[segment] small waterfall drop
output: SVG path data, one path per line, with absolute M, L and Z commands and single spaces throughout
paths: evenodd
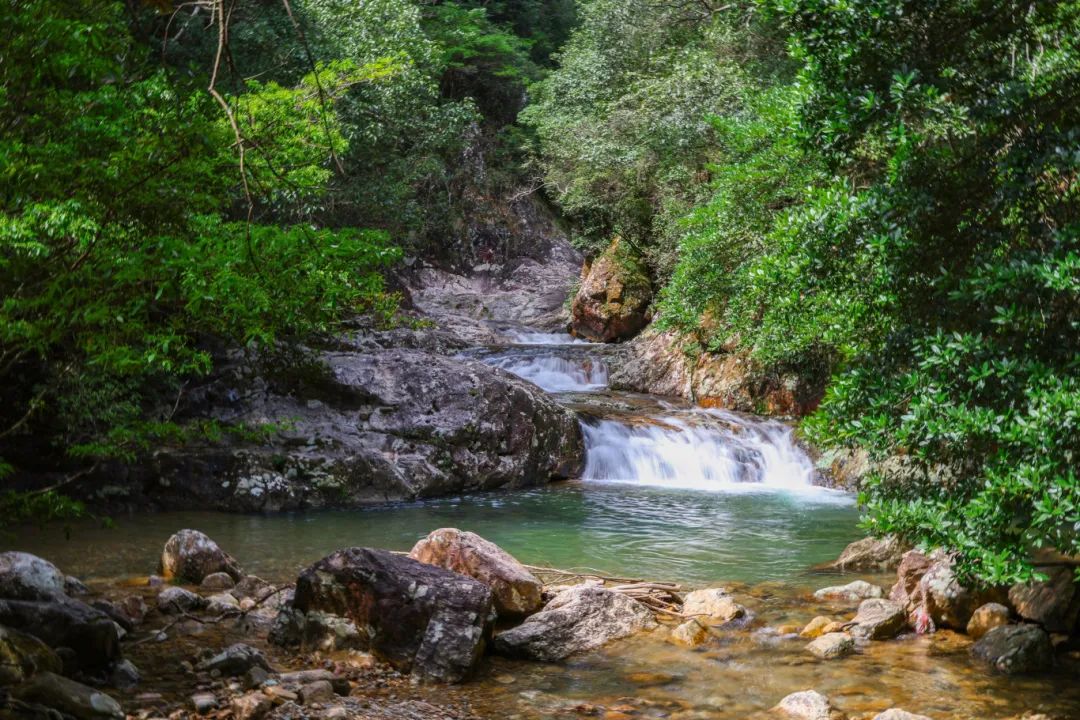
M 514 330 L 507 330 L 502 333 L 514 345 L 589 345 L 593 343 L 577 338 L 567 333 L 551 333 Z
M 733 414 L 706 410 L 689 410 L 676 415 L 655 416 L 647 421 L 625 422 L 607 419 L 583 423 L 586 446 L 586 463 L 583 480 L 647 485 L 681 489 L 729 492 L 761 490 L 820 491 L 812 485 L 816 471 L 810 458 L 794 443 L 792 429 L 778 422 L 750 420 Z
M 606 364 L 597 358 L 587 357 L 567 358 L 552 354 L 504 354 L 482 359 L 485 363 L 503 369 L 531 382 L 549 392 L 586 392 L 602 389 L 607 386 L 608 376 Z

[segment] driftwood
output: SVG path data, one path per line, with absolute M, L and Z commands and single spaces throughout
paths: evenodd
M 614 592 L 622 594 L 646 606 L 656 614 L 678 618 L 686 618 L 693 617 L 679 612 L 683 604 L 682 586 L 676 583 L 671 583 L 605 575 L 591 568 L 577 568 L 568 570 L 539 566 L 525 565 L 525 567 L 541 581 L 546 589 L 558 586 L 586 583 L 594 583 Z

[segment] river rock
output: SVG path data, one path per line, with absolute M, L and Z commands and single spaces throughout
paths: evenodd
M 225 573 L 235 581 L 244 576 L 237 562 L 210 538 L 198 530 L 184 529 L 171 536 L 165 544 L 160 561 L 160 570 L 165 579 L 173 579 L 199 585 L 207 576 L 217 573 Z
M 432 532 L 413 547 L 410 557 L 421 562 L 438 566 L 476 579 L 491 588 L 495 607 L 500 616 L 521 616 L 530 614 L 542 608 L 542 583 L 519 562 L 496 545 L 474 533 L 453 528 L 444 528 Z
M 832 709 L 831 705 L 827 697 L 813 690 L 807 690 L 790 694 L 781 700 L 779 704 L 772 709 L 773 714 L 793 720 L 830 720 Z
M 0 552 L 0 598 L 23 600 L 45 600 L 65 595 L 65 576 L 53 565 L 44 559 L 28 553 L 15 551 Z
M 855 649 L 854 639 L 848 633 L 829 633 L 820 636 L 807 645 L 806 649 L 818 658 L 827 660 L 841 658 L 854 653 Z
M 454 682 L 464 679 L 478 662 L 490 633 L 493 616 L 491 590 L 472 578 L 385 551 L 367 548 L 349 548 L 335 552 L 303 571 L 297 581 L 294 599 L 272 632 L 274 642 L 299 645 L 305 649 L 335 649 L 352 648 L 372 651 L 402 672 L 411 673 L 415 679 Z
M 272 710 L 273 702 L 268 696 L 261 692 L 251 692 L 235 698 L 231 702 L 230 708 L 233 716 L 236 720 L 260 720 Z
M 209 603 L 206 599 L 181 587 L 173 586 L 166 588 L 159 593 L 157 599 L 158 611 L 167 614 L 178 614 L 184 612 L 192 612 L 206 609 Z
M 1007 674 L 1022 674 L 1040 671 L 1049 668 L 1053 662 L 1053 649 L 1048 635 L 1043 629 L 1035 625 L 1024 624 L 1003 626 L 992 629 L 972 646 L 971 652 L 974 657 L 986 663 L 999 672 Z
M 889 571 L 897 569 L 907 548 L 903 542 L 895 536 L 890 535 L 881 538 L 867 537 L 849 544 L 835 561 L 820 568 L 843 571 Z
M 228 591 L 238 600 L 251 599 L 257 602 L 262 602 L 274 592 L 274 587 L 264 580 L 254 575 L 247 575 Z
M 867 640 L 884 640 L 892 638 L 901 633 L 906 628 L 906 615 L 902 606 L 893 601 L 882 599 L 869 599 L 863 601 L 859 606 L 857 614 L 852 621 L 853 625 L 850 631 L 855 637 Z
M 77 682 L 50 672 L 41 672 L 14 690 L 14 696 L 23 701 L 43 705 L 80 720 L 120 720 L 125 717 L 121 706 L 111 696 Z
M 823 616 L 817 616 L 806 625 L 802 629 L 799 633 L 800 637 L 807 639 L 814 639 L 826 633 L 826 628 L 834 623 L 833 619 Z
M 228 677 L 243 675 L 255 666 L 270 672 L 274 670 L 260 651 L 244 643 L 237 643 L 228 647 L 221 652 L 199 664 L 198 669 L 209 672 L 216 670 Z
M 0 626 L 0 686 L 18 683 L 40 672 L 60 673 L 62 669 L 62 661 L 49 646 L 36 637 L 8 627 Z
M 302 687 L 299 692 L 300 701 L 304 705 L 309 705 L 325 703 L 334 700 L 336 696 L 333 688 L 330 682 L 326 680 L 319 680 L 307 684 Z
M 707 628 L 700 622 L 696 619 L 690 619 L 676 627 L 671 634 L 671 639 L 674 643 L 685 647 L 692 648 L 697 647 L 705 643 L 709 639 L 710 635 Z
M 861 580 L 857 580 L 845 585 L 839 586 L 832 586 L 820 589 L 814 593 L 814 597 L 819 600 L 833 600 L 854 601 L 873 598 L 883 598 L 885 593 L 881 587 Z
M 972 639 L 978 640 L 994 628 L 1009 624 L 1010 612 L 1008 608 L 998 603 L 988 603 L 979 607 L 973 614 L 967 625 L 966 632 Z
M 685 615 L 698 616 L 703 621 L 715 624 L 721 624 L 745 617 L 747 613 L 746 608 L 739 604 L 722 588 L 709 588 L 690 592 L 685 597 L 681 613 Z
M 121 659 L 120 629 L 108 615 L 80 601 L 62 596 L 49 600 L 0 600 L 0 623 L 36 637 L 53 649 L 66 648 L 70 650 L 70 668 L 65 662 L 65 672 L 83 672 L 96 676 L 106 673 Z
M 542 610 L 526 619 L 522 624 L 499 634 L 495 639 L 495 650 L 504 655 L 546 661 L 557 661 L 578 652 L 594 649 L 608 642 L 656 627 L 652 612 L 639 603 L 617 592 L 590 585 L 581 585 L 562 591 Z
M 964 631 L 975 609 L 984 604 L 999 599 L 1001 593 L 994 591 L 977 591 L 961 585 L 953 570 L 953 561 L 944 553 L 936 552 L 929 556 L 917 551 L 910 551 L 904 555 L 898 570 L 898 580 L 890 592 L 890 598 L 904 606 L 910 624 L 918 633 L 931 632 L 936 628 L 947 628 Z
M 606 251 L 582 268 L 582 283 L 572 302 L 571 311 L 571 327 L 575 334 L 593 341 L 608 342 L 628 338 L 638 333 L 648 322 L 647 310 L 652 298 L 652 286 L 644 264 L 632 249 L 616 237 Z
M 894 708 L 885 711 L 874 716 L 873 720 L 933 720 L 927 716 L 915 714 L 899 709 Z
M 148 611 L 147 605 L 141 595 L 132 594 L 124 597 L 113 604 L 118 612 L 122 614 L 133 627 L 142 623 Z
M 235 587 L 236 582 L 228 573 L 222 572 L 215 572 L 204 577 L 199 587 L 200 590 L 206 592 L 213 592 L 228 591 Z
M 1048 580 L 1016 585 L 1009 589 L 1008 598 L 1019 616 L 1026 620 L 1040 624 L 1049 632 L 1072 635 L 1080 628 L 1080 589 L 1075 581 L 1074 569 L 1070 567 L 1042 567 L 1036 568 L 1048 576 Z

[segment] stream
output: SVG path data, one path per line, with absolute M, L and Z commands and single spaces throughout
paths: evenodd
M 804 641 L 783 631 L 784 625 L 801 626 L 817 615 L 849 617 L 854 606 L 813 600 L 813 589 L 861 578 L 889 587 L 896 574 L 832 577 L 809 573 L 810 566 L 835 558 L 848 542 L 862 536 L 852 496 L 814 485 L 815 469 L 786 424 L 773 420 L 690 406 L 677 400 L 608 390 L 605 348 L 562 335 L 521 330 L 506 334 L 506 344 L 472 350 L 465 354 L 535 383 L 580 415 L 588 455 L 582 478 L 542 488 L 454 497 L 354 510 L 248 516 L 209 512 L 167 513 L 117 518 L 116 529 L 78 525 L 70 542 L 56 531 L 30 531 L 13 540 L 13 546 L 45 556 L 67 571 L 92 581 L 113 581 L 152 571 L 168 533 L 185 526 L 204 530 L 253 572 L 273 581 L 291 580 L 301 568 L 337 548 L 362 544 L 404 551 L 434 528 L 452 526 L 475 531 L 527 563 L 597 570 L 614 575 L 674 581 L 693 586 L 725 586 L 759 617 L 753 631 L 737 631 L 693 652 L 649 636 L 634 637 L 556 665 L 490 658 L 477 680 L 458 689 L 483 716 L 536 719 L 581 717 L 583 706 L 619 707 L 629 697 L 636 703 L 634 716 L 678 719 L 739 718 L 766 709 L 788 693 L 814 687 L 856 719 L 896 706 L 936 718 L 1000 719 L 1037 709 L 1080 718 L 1080 684 L 1063 673 L 1027 678 L 993 677 L 969 658 L 967 638 L 950 632 L 870 644 L 852 659 L 822 663 L 807 655 Z M 416 693 L 436 697 L 440 691 L 420 688 Z

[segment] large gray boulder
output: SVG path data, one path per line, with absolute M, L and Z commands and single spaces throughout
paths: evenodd
M 579 474 L 584 454 L 582 435 L 576 416 L 534 385 L 485 363 L 414 350 L 389 349 L 324 353 L 308 377 L 289 385 L 254 382 L 255 388 L 244 388 L 244 401 L 229 401 L 238 391 L 223 387 L 209 394 L 207 414 L 224 422 L 253 424 L 281 423 L 280 431 L 262 441 L 246 441 L 198 450 L 161 451 L 137 468 L 126 486 L 172 508 L 214 507 L 235 511 L 270 511 L 324 507 L 351 507 L 507 487 L 535 486 Z
M 19 686 L 13 693 L 16 698 L 25 702 L 44 706 L 59 711 L 63 716 L 72 717 L 78 720 L 121 720 L 125 717 L 122 708 L 112 697 L 90 687 L 50 672 L 44 672 L 36 675 L 27 682 Z
M 518 626 L 500 633 L 495 640 L 495 650 L 504 655 L 546 661 L 557 661 L 576 653 L 597 648 L 610 641 L 628 636 L 657 626 L 652 614 L 644 605 L 619 593 L 592 585 L 578 585 L 562 591 L 541 611 L 531 616 Z
M 29 553 L 14 551 L 0 553 L 0 598 L 27 600 L 45 600 L 65 595 L 65 576 L 60 570 L 47 561 Z
M 1049 637 L 1045 631 L 1038 626 L 1023 624 L 997 627 L 991 630 L 971 647 L 971 654 L 997 671 L 1006 674 L 1023 674 L 1037 672 L 1049 668 L 1053 662 L 1053 650 Z
M 118 626 L 106 613 L 71 598 L 61 597 L 48 600 L 0 600 L 0 623 L 34 636 L 54 649 L 67 648 L 71 650 L 72 666 L 64 671 L 76 672 L 95 677 L 102 677 L 110 672 L 115 664 L 122 660 Z
M 542 605 L 542 583 L 509 553 L 474 533 L 453 528 L 444 528 L 432 532 L 413 547 L 410 557 L 421 562 L 438 566 L 476 579 L 491 587 L 495 607 L 500 616 L 523 616 L 537 611 Z
M 844 571 L 861 571 L 872 570 L 889 571 L 897 569 L 907 548 L 896 536 L 889 535 L 881 538 L 869 537 L 850 543 L 836 560 L 820 567 L 826 569 Z
M 208 576 L 218 573 L 225 573 L 235 580 L 242 578 L 243 573 L 235 559 L 219 547 L 217 543 L 200 531 L 191 529 L 183 529 L 172 535 L 165 544 L 160 561 L 160 572 L 167 579 L 173 579 L 198 585 Z
M 291 606 L 283 610 L 270 638 L 281 645 L 298 645 L 304 650 L 352 648 L 371 651 L 401 671 L 423 681 L 457 682 L 468 676 L 482 655 L 494 618 L 490 588 L 472 578 L 386 551 L 367 548 L 349 548 L 335 552 L 301 572 Z

